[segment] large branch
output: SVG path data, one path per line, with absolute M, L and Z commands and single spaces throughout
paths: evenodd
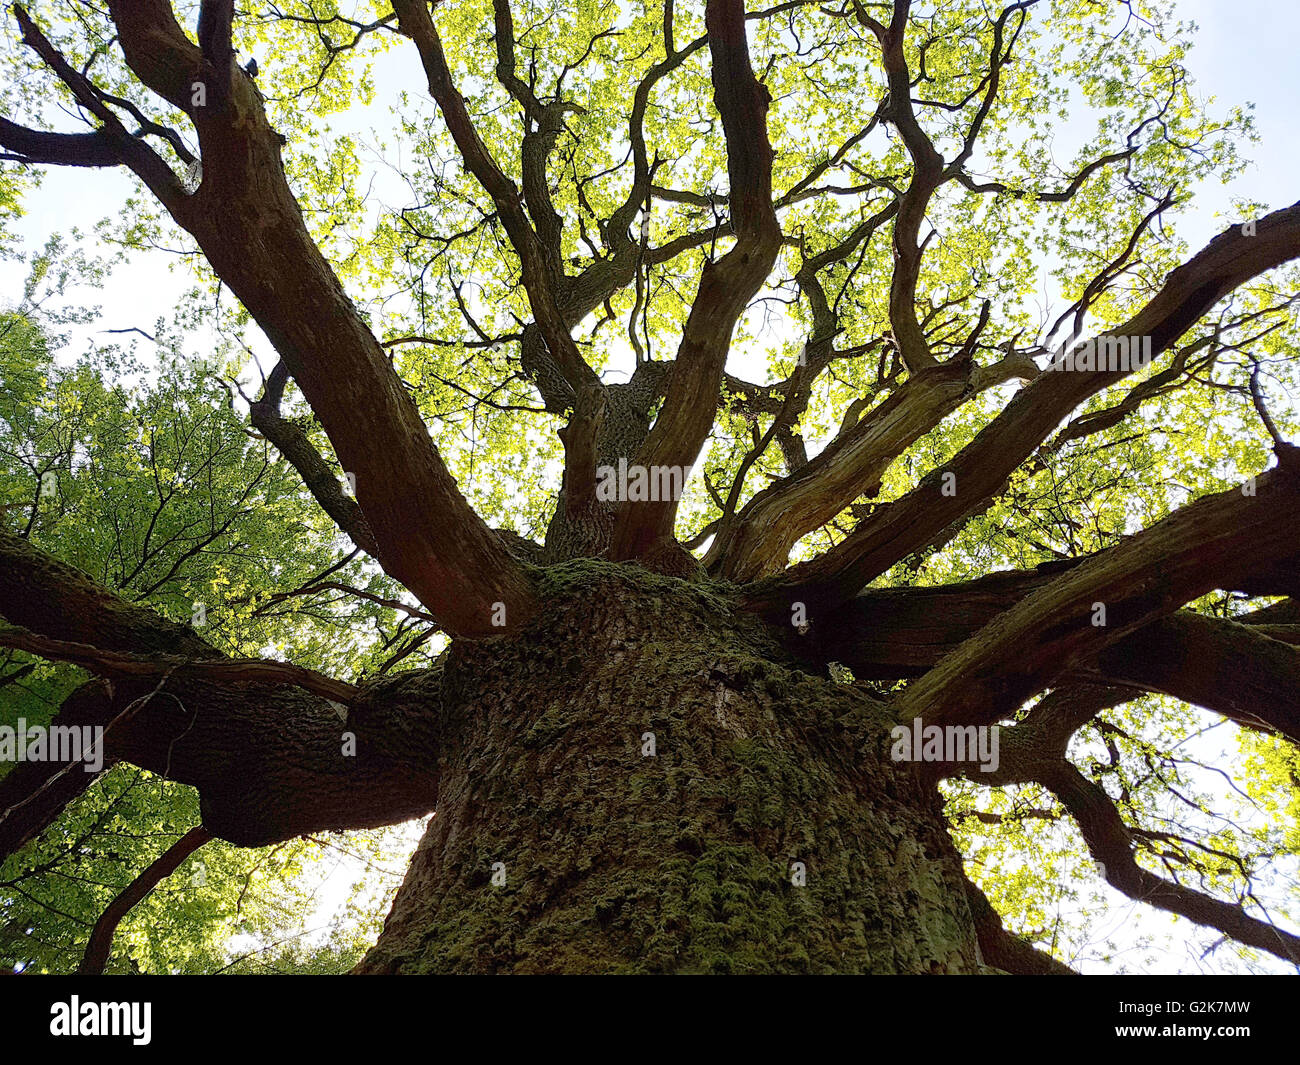
M 1232 587 L 1261 565 L 1295 558 L 1294 526 L 1300 521 L 1300 478 L 1292 452 L 1283 452 L 1281 465 L 1256 478 L 1257 495 L 1245 495 L 1239 488 L 1202 498 L 1110 550 L 1095 555 L 1039 589 L 989 623 L 910 686 L 897 703 L 900 720 L 923 718 L 929 723 L 993 723 L 1071 669 L 1089 661 L 1119 639 L 1217 587 Z
M 1031 360 L 1009 357 L 990 367 L 973 368 L 970 364 L 951 363 L 918 372 L 796 472 L 756 494 L 739 513 L 735 529 L 717 547 L 721 574 L 729 580 L 744 582 L 779 572 L 786 565 L 790 548 L 804 535 L 822 526 L 881 479 L 892 463 L 918 440 L 975 395 L 1015 377 L 1030 378 L 1038 373 Z
M 1082 774 L 1065 756 L 1072 733 L 1098 712 L 1125 701 L 1135 693 L 1121 689 L 1079 684 L 1056 689 L 1038 703 L 1022 722 L 1002 731 L 1001 758 L 993 772 L 967 774 L 992 787 L 1035 781 L 1047 787 L 1067 809 L 1076 822 L 1093 857 L 1099 862 L 1106 881 L 1134 900 L 1147 903 L 1218 930 L 1239 941 L 1300 964 L 1300 937 L 1246 914 L 1242 905 L 1225 902 L 1157 875 L 1141 867 L 1135 858 L 1134 835 L 1105 789 Z M 969 772 L 969 763 L 949 767 L 955 772 Z
M 196 660 L 219 659 L 223 656 L 188 626 L 171 622 L 146 608 L 123 601 L 80 570 L 40 550 L 25 539 L 0 528 L 0 615 L 11 623 L 52 639 L 90 645 L 102 650 L 147 656 L 169 654 Z
M 379 549 L 365 516 L 355 498 L 345 493 L 335 474 L 300 426 L 282 416 L 280 407 L 289 369 L 280 361 L 268 377 L 261 397 L 250 404 L 250 421 L 299 473 L 305 485 L 322 508 L 352 540 L 356 546 L 375 557 Z
M 449 631 L 465 636 L 498 634 L 525 622 L 536 607 L 531 586 L 522 569 L 466 502 L 444 465 L 413 402 L 384 353 L 309 234 L 280 162 L 280 139 L 269 126 L 253 79 L 219 61 L 226 46 L 219 5 L 205 5 L 219 24 L 207 56 L 187 39 L 164 0 L 114 0 L 109 6 L 128 65 L 146 86 L 191 116 L 199 135 L 205 178 L 193 196 L 177 195 L 156 170 L 162 163 L 146 146 L 121 132 L 84 77 L 74 72 L 21 13 L 25 36 L 45 61 L 103 121 L 125 163 L 144 179 L 178 223 L 194 237 L 215 271 L 247 308 L 282 357 L 326 431 L 344 469 L 355 475 L 357 500 L 374 535 L 378 559 L 388 573 L 409 588 Z M 223 79 L 230 74 L 229 96 L 213 107 L 192 86 Z M 499 604 L 504 604 L 506 626 L 493 626 L 501 617 Z
M 415 670 L 363 687 L 343 718 L 337 703 L 283 682 L 215 682 L 180 672 L 158 684 L 151 679 L 118 683 L 114 708 L 119 715 L 143 698 L 145 704 L 107 742 L 108 755 L 198 788 L 204 825 L 215 835 L 239 845 L 258 846 L 315 831 L 382 827 L 425 815 L 435 809 L 437 794 L 437 746 L 426 708 L 439 698 L 440 671 Z
M 288 378 L 287 367 L 280 361 L 267 377 L 262 395 L 249 405 L 250 421 L 297 471 L 314 499 L 360 549 L 374 557 L 378 548 L 365 516 L 354 497 L 346 491 L 330 465 L 317 449 L 301 426 L 281 414 L 279 407 Z M 493 527 L 492 531 L 514 558 L 533 564 L 538 564 L 542 548 L 511 530 Z M 394 605 L 381 600 L 384 605 Z
M 1093 394 L 1124 378 L 1129 370 L 1044 372 L 1012 398 L 1007 407 L 944 467 L 932 471 L 911 492 L 865 519 L 844 541 L 813 562 L 792 568 L 782 579 L 756 588 L 750 599 L 753 607 L 777 617 L 788 617 L 792 602 L 801 601 L 818 608 L 839 604 L 998 492 L 1009 476 L 1039 447 L 1077 406 Z M 1226 294 L 1261 273 L 1300 255 L 1300 208 L 1299 204 L 1273 212 L 1258 222 L 1255 236 L 1246 236 L 1235 226 L 1213 239 L 1201 252 L 1172 272 L 1158 294 L 1125 323 L 1105 335 L 1120 337 L 1150 337 L 1153 357 L 1167 350 Z M 948 483 L 956 489 L 948 495 L 941 488 Z
M 913 163 L 913 175 L 901 199 L 894 225 L 894 260 L 889 298 L 889 315 L 899 353 L 908 369 L 914 373 L 936 364 L 916 317 L 915 298 L 924 246 L 917 241 L 929 201 L 942 180 L 944 161 L 916 119 L 911 99 L 911 79 L 904 50 L 911 0 L 894 0 L 891 23 L 886 29 L 868 18 L 864 20 L 878 35 L 889 89 L 889 117 L 899 131 Z
M 1245 727 L 1280 733 L 1300 744 L 1300 624 L 1300 610 L 1293 599 L 1228 620 L 1181 610 L 1147 624 L 1068 671 L 1061 680 L 1071 687 L 1104 686 L 1116 696 L 1108 705 L 1129 701 L 1142 691 L 1159 692 L 1218 713 Z M 812 621 L 803 636 L 791 630 L 786 642 L 793 652 L 811 661 L 843 663 L 860 679 L 892 680 L 919 677 L 1011 607 L 1084 560 L 1047 564 L 1039 570 L 997 573 L 972 581 L 933 587 L 866 590 L 842 607 Z M 1254 594 L 1271 594 L 1282 589 L 1269 578 L 1270 565 L 1263 565 L 1261 572 L 1231 583 Z
M 34 633 L 22 627 L 0 625 L 0 646 L 18 650 L 54 661 L 66 662 L 108 677 L 194 675 L 218 683 L 282 683 L 295 685 L 346 707 L 356 701 L 357 689 L 351 684 L 328 677 L 308 668 L 273 660 L 251 659 L 191 660 L 173 655 L 145 656 L 103 650 L 86 644 L 55 639 Z
M 1135 859 L 1134 835 L 1104 788 L 1087 778 L 1066 757 L 1066 747 L 1072 733 L 1095 713 L 1124 699 L 1115 690 L 1081 685 L 1056 690 L 1037 704 L 1024 721 L 1002 732 L 1002 757 L 994 772 L 970 774 L 989 786 L 1036 782 L 1048 787 L 1075 820 L 1094 859 L 1100 864 L 1107 882 L 1134 900 L 1144 902 L 1218 930 L 1232 938 L 1294 962 L 1300 962 L 1300 937 L 1248 915 L 1241 905 L 1229 903 L 1161 877 L 1141 867 Z
M 985 963 L 1012 975 L 1078 975 L 1076 971 L 1006 930 L 999 915 L 981 890 L 967 879 L 966 891 L 976 929 L 981 954 Z
M 755 78 L 750 62 L 743 0 L 708 0 L 705 19 L 711 55 L 715 105 L 721 117 L 727 150 L 731 220 L 737 242 L 718 262 L 706 261 L 678 348 L 660 416 L 639 451 L 635 462 L 648 470 L 692 467 L 712 428 L 732 333 L 743 311 L 768 276 L 781 246 L 782 234 L 772 199 L 772 150 L 767 131 L 768 90 Z M 672 535 L 677 499 L 623 503 L 618 513 L 609 556 L 615 559 L 633 559 L 647 554 Z
M 171 653 L 202 661 L 221 657 L 189 627 L 167 621 L 151 611 L 119 599 L 78 570 L 36 549 L 22 538 L 0 529 L 0 615 L 14 624 L 66 641 L 93 645 L 105 650 L 144 655 Z M 98 775 L 61 761 L 20 762 L 0 782 L 0 857 L 14 851 L 50 824 L 67 804 L 85 791 Z M 103 728 L 112 718 L 112 704 L 102 683 L 84 684 L 66 698 L 50 725 Z
M 30 632 L 7 631 L 6 642 L 52 658 L 77 662 L 112 679 L 108 684 L 87 685 L 70 697 L 55 723 L 104 726 L 104 763 L 128 762 L 199 789 L 204 825 L 215 835 L 241 845 L 262 845 L 316 830 L 377 827 L 428 814 L 436 802 L 437 741 L 426 708 L 439 700 L 440 671 L 415 670 L 356 688 L 285 663 L 243 662 L 226 659 L 194 634 L 140 607 L 124 603 L 77 571 L 12 536 L 0 535 L 0 614 Z M 25 763 L 0 782 L 0 854 L 8 853 L 48 825 L 95 776 L 78 766 Z M 355 735 L 354 751 L 344 733 Z
M 7 153 L 6 158 L 20 163 L 94 167 L 118 166 L 123 164 L 111 137 L 102 131 L 77 134 L 67 134 L 32 130 L 0 117 L 0 147 Z
M 1269 626 L 1249 617 L 1233 622 L 1181 611 L 1105 648 L 1080 675 L 1166 694 L 1185 702 L 1207 708 L 1251 729 L 1277 732 L 1300 746 L 1300 647 L 1300 625 Z
M 233 0 L 201 0 L 197 32 L 198 41 L 205 66 L 204 73 L 210 91 L 212 108 L 219 110 L 224 107 L 229 98 L 232 83 L 234 50 L 232 44 L 233 14 Z
M 42 761 L 24 761 L 12 767 L 0 782 L 0 861 L 14 853 L 54 822 L 66 806 L 81 796 L 98 778 L 100 774 L 86 770 L 84 762 L 50 759 Z M 107 687 L 98 680 L 79 687 L 66 698 L 49 724 L 50 728 L 93 728 L 106 726 L 112 720 L 113 710 Z M 114 762 L 106 755 L 100 772 L 111 767 Z
M 1038 569 L 996 572 L 974 580 L 927 587 L 867 588 L 844 605 L 824 613 L 807 615 L 808 630 L 805 634 L 789 633 L 786 643 L 801 656 L 813 660 L 842 662 L 862 679 L 893 680 L 920 676 L 989 622 L 1037 589 L 1050 582 L 1064 566 L 1060 563 L 1050 563 Z M 1064 569 L 1083 561 L 1073 560 Z

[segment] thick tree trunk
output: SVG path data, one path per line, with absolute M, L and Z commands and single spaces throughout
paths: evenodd
M 636 567 L 577 561 L 548 571 L 545 608 L 537 623 L 521 636 L 456 646 L 446 662 L 441 700 L 438 808 L 376 945 L 356 971 L 367 973 L 472 972 L 800 972 L 963 973 L 982 968 L 959 858 L 947 836 L 936 794 L 888 759 L 890 719 L 878 702 L 856 687 L 799 671 L 757 621 L 708 586 L 652 575 Z

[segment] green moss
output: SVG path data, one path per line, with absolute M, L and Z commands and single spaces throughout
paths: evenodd
M 974 967 L 974 947 L 956 859 L 936 811 L 887 760 L 888 713 L 861 688 L 802 672 L 784 657 L 771 636 L 724 591 L 624 566 L 581 560 L 542 573 L 546 603 L 528 635 L 460 648 L 448 661 L 442 708 L 442 804 L 368 968 L 435 972 L 885 972 Z M 506 863 L 506 886 L 491 886 L 493 862 Z M 657 754 L 641 756 L 641 735 L 655 732 Z M 795 861 L 806 869 L 806 883 L 792 882 Z

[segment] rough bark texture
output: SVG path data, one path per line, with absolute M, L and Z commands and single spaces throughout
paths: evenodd
M 977 936 L 958 857 L 946 834 L 937 797 L 887 759 L 889 719 L 881 705 L 861 691 L 796 669 L 759 626 L 714 589 L 621 566 L 577 561 L 548 571 L 545 609 L 531 631 L 511 640 L 457 645 L 446 663 L 439 710 L 439 804 L 377 944 L 357 970 L 366 973 L 473 972 L 791 972 L 960 973 L 980 970 Z M 656 754 L 643 755 L 644 733 L 654 733 Z M 806 868 L 806 886 L 793 884 L 796 861 Z
M 245 675 L 238 683 L 203 671 L 237 666 L 190 630 L 142 607 L 124 602 L 71 566 L 44 554 L 21 538 L 0 532 L 0 615 L 37 633 L 117 652 L 184 655 L 189 665 L 174 657 L 158 675 L 137 676 L 110 667 L 106 680 L 82 685 L 67 698 L 52 724 L 105 726 L 105 766 L 123 760 L 199 789 L 205 826 L 217 837 L 242 845 L 260 845 L 323 829 L 375 827 L 426 814 L 434 808 L 436 789 L 426 758 L 413 763 L 411 750 L 427 755 L 430 744 L 418 741 L 425 702 L 402 694 L 437 674 L 426 670 L 362 686 L 343 721 L 338 703 L 281 679 Z M 56 761 L 18 763 L 0 782 L 0 858 L 9 854 L 49 826 L 60 811 L 92 783 L 96 775 Z M 345 732 L 355 736 L 355 753 L 345 754 Z

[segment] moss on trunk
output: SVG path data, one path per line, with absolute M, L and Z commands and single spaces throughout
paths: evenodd
M 376 946 L 358 968 L 359 972 L 846 972 L 911 973 L 979 971 L 978 953 L 958 857 L 947 837 L 936 796 L 887 759 L 889 718 L 881 704 L 859 688 L 805 673 L 786 658 L 761 622 L 735 609 L 723 588 L 652 575 L 637 568 L 585 561 L 556 566 L 545 575 L 547 605 L 529 631 L 518 637 L 455 645 L 446 662 L 440 708 L 440 803 Z

